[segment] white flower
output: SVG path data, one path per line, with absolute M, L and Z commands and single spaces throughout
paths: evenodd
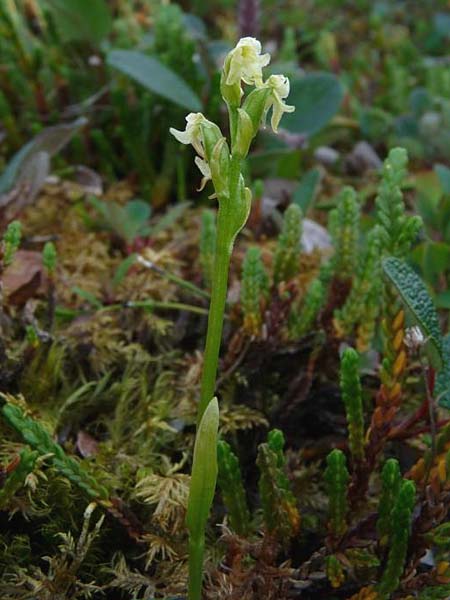
M 240 84 L 241 80 L 250 85 L 262 86 L 262 68 L 268 65 L 270 61 L 270 55 L 267 53 L 261 56 L 261 43 L 254 38 L 250 37 L 241 38 L 233 50 L 229 53 L 225 62 L 225 67 L 227 70 L 226 85 Z
M 204 157 L 204 152 L 201 128 L 201 124 L 207 121 L 207 120 L 202 113 L 189 113 L 186 118 L 187 123 L 185 131 L 180 131 L 170 127 L 170 133 L 180 142 L 187 145 L 192 144 L 197 153 L 202 157 Z
M 270 108 L 272 107 L 271 125 L 274 132 L 277 133 L 280 121 L 284 113 L 290 113 L 294 111 L 296 107 L 285 104 L 283 101 L 289 94 L 290 90 L 290 83 L 288 78 L 283 75 L 271 75 L 265 83 L 264 85 L 271 88 L 271 94 L 268 100 L 265 108 L 264 121 Z
M 208 181 L 212 179 L 211 171 L 210 167 L 207 161 L 197 156 L 195 159 L 195 163 L 199 169 L 203 176 L 201 182 L 200 187 L 197 191 L 202 191 Z

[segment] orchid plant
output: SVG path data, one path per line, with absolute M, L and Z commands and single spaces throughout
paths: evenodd
M 261 43 L 254 38 L 246 37 L 241 39 L 233 50 L 226 57 L 221 76 L 221 94 L 228 108 L 230 132 L 230 142 L 226 139 L 217 125 L 209 120 L 201 113 L 190 113 L 186 118 L 186 129 L 182 131 L 171 128 L 170 132 L 182 144 L 192 145 L 197 153 L 195 161 L 202 175 L 200 190 L 211 180 L 215 191 L 211 197 L 218 199 L 217 233 L 211 294 L 198 415 L 196 448 L 205 446 L 199 438 L 204 431 L 208 431 L 209 443 L 217 438 L 218 412 L 207 409 L 215 394 L 216 380 L 227 290 L 229 268 L 234 242 L 249 217 L 251 201 L 251 191 L 245 184 L 242 167 L 251 143 L 261 126 L 265 126 L 268 114 L 271 110 L 271 127 L 276 134 L 284 112 L 294 112 L 294 107 L 284 103 L 290 91 L 289 79 L 283 75 L 271 75 L 264 82 L 262 69 L 270 63 L 270 54 L 261 54 Z M 197 451 L 194 455 L 193 472 L 197 475 L 192 480 L 188 504 L 188 515 L 202 515 L 201 519 L 189 518 L 187 522 L 190 536 L 189 600 L 200 600 L 203 562 L 204 532 L 213 497 L 212 493 L 204 494 L 204 489 L 215 490 L 216 469 L 201 468 L 198 461 L 208 461 L 216 465 L 216 456 L 210 457 Z M 254 88 L 245 94 L 242 86 L 243 83 Z M 202 473 L 214 481 L 203 480 L 197 474 Z M 215 426 L 204 422 L 210 418 L 214 420 Z M 215 438 L 210 431 L 215 428 Z

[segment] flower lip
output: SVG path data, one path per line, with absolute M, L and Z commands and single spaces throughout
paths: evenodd
M 202 157 L 204 157 L 204 151 L 201 130 L 201 124 L 205 122 L 206 120 L 205 116 L 201 113 L 189 113 L 186 117 L 186 130 L 181 131 L 171 127 L 169 130 L 172 135 L 181 143 L 187 145 L 192 144 L 197 153 Z
M 203 177 L 202 178 L 200 186 L 197 191 L 202 191 L 208 181 L 212 179 L 211 170 L 209 165 L 207 161 L 197 156 L 194 161 L 196 165 L 199 169 Z
M 290 84 L 289 80 L 286 76 L 278 74 L 279 75 L 271 75 L 265 83 L 264 85 L 271 88 L 271 94 L 268 100 L 265 108 L 264 121 L 270 108 L 272 107 L 271 125 L 274 132 L 277 133 L 279 124 L 284 113 L 289 113 L 294 112 L 296 106 L 288 105 L 283 101 L 289 94 L 290 90 Z

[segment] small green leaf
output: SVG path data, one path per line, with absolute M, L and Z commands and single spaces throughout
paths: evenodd
M 338 111 L 341 105 L 344 95 L 344 88 L 337 77 L 329 73 L 312 73 L 291 82 L 291 90 L 287 100 L 290 105 L 295 105 L 296 111 L 283 117 L 283 127 L 291 132 L 313 135 L 323 128 Z
M 186 520 L 187 525 L 192 537 L 197 538 L 203 531 L 208 518 L 214 495 L 218 470 L 217 459 L 217 451 L 219 416 L 219 411 L 217 398 L 213 398 L 208 405 L 199 424 L 195 443 L 190 487 Z
M 450 334 L 447 334 L 443 340 L 443 367 L 437 376 L 435 386 L 435 396 L 438 400 L 439 405 L 450 410 Z
M 163 97 L 184 108 L 194 111 L 200 111 L 202 107 L 201 103 L 198 97 L 181 77 L 154 58 L 137 51 L 125 50 L 112 50 L 107 57 L 108 64 L 130 77 L 142 85 L 147 89 Z
M 388 257 L 382 261 L 384 273 L 397 290 L 405 306 L 411 314 L 427 340 L 426 346 L 429 354 L 430 362 L 437 371 L 442 367 L 442 338 L 437 313 L 432 300 L 422 280 L 409 265 L 399 259 L 392 257 Z
M 218 439 L 219 411 L 217 399 L 214 397 L 207 406 L 199 423 L 195 442 L 190 486 L 186 518 L 186 524 L 189 531 L 189 585 L 188 596 L 189 600 L 200 600 L 202 587 L 205 535 L 205 530 L 214 496 L 218 472 L 217 449 Z

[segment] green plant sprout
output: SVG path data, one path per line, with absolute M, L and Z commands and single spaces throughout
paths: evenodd
M 269 284 L 268 277 L 263 264 L 261 256 L 261 250 L 257 247 L 251 247 L 247 250 L 242 267 L 242 277 L 240 293 L 240 299 L 244 320 L 244 329 L 250 335 L 258 336 L 260 334 L 263 318 L 263 313 L 262 306 L 268 295 L 269 289 Z
M 381 474 L 382 487 L 378 510 L 377 530 L 380 540 L 380 545 L 386 545 L 389 539 L 390 532 L 392 531 L 392 512 L 394 504 L 399 492 L 402 478 L 398 461 L 392 458 L 386 461 L 383 467 Z
M 346 464 L 346 459 L 344 453 L 338 449 L 333 449 L 327 457 L 327 467 L 324 474 L 324 478 L 326 483 L 329 501 L 328 515 L 329 514 L 328 526 L 331 536 L 335 539 L 339 539 L 345 532 L 347 528 L 347 511 L 348 513 L 347 487 L 349 476 Z
M 218 483 L 222 493 L 223 499 L 229 514 L 229 520 L 232 528 L 240 535 L 247 535 L 249 531 L 250 519 L 250 515 L 238 457 L 233 452 L 229 444 L 221 439 L 218 444 Z
M 18 221 L 12 221 L 8 226 L 5 233 L 3 237 L 3 242 L 2 257 L 3 267 L 6 268 L 11 264 L 15 254 L 19 247 L 21 239 L 21 223 Z
M 265 524 L 270 532 L 279 534 L 281 542 L 285 543 L 298 532 L 300 525 L 300 515 L 296 505 L 296 499 L 291 489 L 290 483 L 285 470 L 286 460 L 283 452 L 285 441 L 283 433 L 276 429 L 269 432 L 267 442 L 258 446 L 257 464 L 260 471 L 259 489 Z
M 403 572 L 408 548 L 408 544 L 411 528 L 411 522 L 415 499 L 415 486 L 413 482 L 408 480 L 403 480 L 392 511 L 392 527 L 389 544 L 390 546 L 386 566 L 381 579 L 378 589 L 379 595 L 383 600 L 389 598 L 399 585 L 401 576 Z
M 283 281 L 286 282 L 298 274 L 299 268 L 299 259 L 301 247 L 302 223 L 302 210 L 295 204 L 291 204 L 287 209 L 284 215 L 282 232 L 279 237 L 274 259 L 274 282 L 276 285 Z
M 264 82 L 262 70 L 270 61 L 270 54 L 261 55 L 261 43 L 253 38 L 247 37 L 241 39 L 236 46 L 226 57 L 221 75 L 220 90 L 228 109 L 231 137 L 230 146 L 218 126 L 209 120 L 201 113 L 190 113 L 186 118 L 187 124 L 184 132 L 170 127 L 170 132 L 181 143 L 193 146 L 198 155 L 194 160 L 202 175 L 200 190 L 211 180 L 214 187 L 214 197 L 218 199 L 217 231 L 207 333 L 197 422 L 199 435 L 204 414 L 215 393 L 216 381 L 227 291 L 229 267 L 235 238 L 248 220 L 251 201 L 251 191 L 245 184 L 242 170 L 243 162 L 248 153 L 251 142 L 266 119 L 268 112 L 272 109 L 271 124 L 273 131 L 277 132 L 280 121 L 284 113 L 294 111 L 294 107 L 286 105 L 284 101 L 290 90 L 289 79 L 283 75 L 272 75 Z M 191 494 L 188 507 L 188 525 L 190 533 L 189 600 L 199 600 L 201 596 L 201 585 L 203 562 L 203 540 L 206 517 L 201 521 L 192 517 L 197 511 L 196 496 Z M 197 454 L 196 478 L 201 472 L 198 461 L 215 463 L 216 445 L 210 444 L 202 455 Z M 255 88 L 243 100 L 242 82 Z
M 335 241 L 334 268 L 339 278 L 343 279 L 352 277 L 355 271 L 358 252 L 357 247 L 359 235 L 360 211 L 360 207 L 355 190 L 350 187 L 345 187 L 340 193 L 337 200 L 337 208 L 333 210 L 330 216 L 330 225 L 332 234 Z
M 340 382 L 342 397 L 345 406 L 348 430 L 349 434 L 349 447 L 354 463 L 364 460 L 364 417 L 363 413 L 361 384 L 359 376 L 359 354 L 352 348 L 346 348 L 342 355 L 341 361 Z

